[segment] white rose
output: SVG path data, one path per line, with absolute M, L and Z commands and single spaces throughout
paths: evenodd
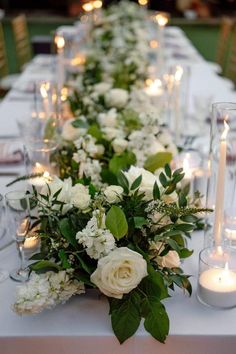
M 104 191 L 104 194 L 106 198 L 106 200 L 110 203 L 114 203 L 118 202 L 122 199 L 122 195 L 124 191 L 122 187 L 115 185 L 110 185 L 112 186 L 108 186 Z
M 170 250 L 166 255 L 162 257 L 158 257 L 158 263 L 161 267 L 174 268 L 180 267 L 180 260 L 179 256 L 177 252 L 173 250 Z
M 98 120 L 101 126 L 108 127 L 112 127 L 113 129 L 116 125 L 117 121 L 117 112 L 115 108 L 113 108 L 108 111 L 109 112 L 104 113 L 100 113 L 98 116 Z
M 87 187 L 81 184 L 76 184 L 76 185 L 72 187 L 71 192 L 71 201 L 70 199 L 71 204 L 78 208 L 82 210 L 86 210 L 89 206 L 91 198 Z
M 128 101 L 129 97 L 129 95 L 127 91 L 122 89 L 111 89 L 105 96 L 105 101 L 108 107 L 114 107 L 119 108 L 119 109 L 124 107 Z
M 169 251 L 165 256 L 159 256 L 164 249 L 164 244 L 161 242 L 152 242 L 150 247 L 150 251 L 151 250 L 157 253 L 157 255 L 155 259 L 159 266 L 163 267 L 172 268 L 176 268 L 180 266 L 180 258 L 177 252 L 173 250 Z
M 103 82 L 99 83 L 93 86 L 95 87 L 93 87 L 94 91 L 95 91 L 100 95 L 104 95 L 106 92 L 110 90 L 111 86 L 111 84 Z
M 165 202 L 167 204 L 175 203 L 178 202 L 178 193 L 177 195 L 176 191 L 172 192 L 171 194 L 167 195 L 166 194 L 162 195 L 161 200 Z
M 71 119 L 67 120 L 62 129 L 62 135 L 63 139 L 71 141 L 73 141 L 77 139 L 81 136 L 82 136 L 86 133 L 86 129 L 84 128 L 77 128 L 73 127 L 72 122 L 73 124 L 74 119 Z
M 116 249 L 98 261 L 98 265 L 96 270 L 91 276 L 91 280 L 106 296 L 121 299 L 123 295 L 128 293 L 135 288 L 140 283 L 142 279 L 148 275 L 147 270 L 147 264 L 143 257 L 138 253 L 131 250 L 126 247 L 122 247 Z
M 120 138 L 116 138 L 112 143 L 112 146 L 114 150 L 117 154 L 122 154 L 126 149 L 128 145 L 128 141 L 127 141 L 124 139 Z
M 146 193 L 145 194 L 145 199 L 150 201 L 153 197 L 153 189 L 154 185 L 157 180 L 156 176 L 150 172 L 142 168 L 131 166 L 129 170 L 125 172 L 124 173 L 129 182 L 130 187 L 134 181 L 141 175 L 142 175 L 142 180 L 139 188 L 140 192 Z

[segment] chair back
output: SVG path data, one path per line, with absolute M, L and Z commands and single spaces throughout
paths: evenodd
M 14 39 L 15 40 L 16 52 L 19 68 L 20 69 L 28 62 L 30 61 L 31 57 L 32 56 L 28 30 L 26 17 L 23 13 L 12 20 L 12 27 Z
M 6 52 L 5 43 L 3 28 L 2 24 L 0 22 L 0 77 L 2 78 L 8 75 L 8 68 Z
M 234 20 L 228 17 L 223 17 L 221 23 L 220 29 L 220 33 L 218 43 L 217 53 L 216 62 L 221 66 L 222 70 L 222 74 L 224 74 L 226 69 L 227 60 L 227 56 L 229 49 L 230 42 Z
M 231 44 L 228 57 L 227 65 L 225 75 L 227 77 L 230 79 L 236 84 L 236 26 L 235 24 L 233 31 L 231 40 Z

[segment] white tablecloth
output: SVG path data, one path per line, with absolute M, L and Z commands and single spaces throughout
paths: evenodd
M 165 301 L 170 320 L 170 334 L 165 345 L 159 343 L 146 333 L 142 324 L 135 336 L 120 346 L 112 331 L 108 311 L 108 304 L 104 298 L 98 298 L 96 293 L 92 292 L 87 295 L 75 297 L 67 303 L 50 311 L 46 311 L 36 316 L 29 316 L 19 317 L 11 309 L 14 299 L 16 283 L 9 279 L 0 284 L 0 354 L 108 354 L 219 354 L 236 352 L 236 309 L 230 310 L 217 310 L 206 307 L 199 303 L 196 297 L 196 284 L 198 264 L 198 253 L 203 245 L 203 235 L 198 232 L 193 235 L 192 246 L 195 251 L 194 255 L 184 263 L 185 272 L 192 274 L 193 294 L 190 298 L 178 291 L 169 299 Z M 216 75 L 216 67 L 204 61 L 180 30 L 173 28 L 166 31 L 169 36 L 169 44 L 173 40 L 189 55 L 188 59 L 178 59 L 173 56 L 173 51 L 166 52 L 169 62 L 191 66 L 190 95 L 190 110 L 193 110 L 193 101 L 194 95 L 211 95 L 213 101 L 236 101 L 236 94 L 232 89 L 232 83 Z M 33 96 L 22 92 L 30 81 L 54 78 L 52 62 L 54 58 L 46 57 L 38 57 L 30 64 L 12 91 L 7 96 L 0 106 L 0 136 L 18 136 L 17 119 L 30 113 L 33 102 Z M 0 267 L 10 270 L 16 265 L 18 259 L 14 244 L 0 252 Z M 4 194 L 6 190 L 5 184 L 14 177 L 0 177 L 0 193 Z M 0 172 L 10 169 L 10 167 L 0 167 Z M 18 171 L 18 167 L 11 167 L 11 169 Z

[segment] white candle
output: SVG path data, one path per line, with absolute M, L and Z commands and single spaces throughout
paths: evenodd
M 227 265 L 224 269 L 219 269 L 215 268 L 209 269 L 205 271 L 201 274 L 199 278 L 198 289 L 198 295 L 200 300 L 209 305 L 221 308 L 230 308 L 236 306 L 236 273 L 227 269 Z
M 176 144 L 178 145 L 180 142 L 180 138 L 181 120 L 180 101 L 180 84 L 183 74 L 183 68 L 180 66 L 176 66 L 176 71 L 174 76 L 175 82 L 175 136 Z
M 225 179 L 226 159 L 227 145 L 226 140 L 227 134 L 229 130 L 229 127 L 225 120 L 224 122 L 225 128 L 220 141 L 220 155 L 218 169 L 217 183 L 216 192 L 215 215 L 214 227 L 213 231 L 215 243 L 216 246 L 219 246 L 221 243 L 222 223 L 223 223 L 224 201 L 224 185 Z
M 46 119 L 50 117 L 50 112 L 48 96 L 47 91 L 47 83 L 45 83 L 41 85 L 40 90 L 41 95 L 43 99 L 43 106 L 45 114 Z
M 30 178 L 29 181 L 30 184 L 35 186 L 36 187 L 42 187 L 46 184 L 50 183 L 51 181 L 50 173 L 46 170 L 46 167 L 41 164 L 37 162 L 36 163 L 32 170 L 32 174 L 39 174 L 43 173 L 44 174 L 40 177 Z
M 232 241 L 236 241 L 236 229 L 225 228 L 225 234 L 228 240 Z
M 64 51 L 65 41 L 63 37 L 58 35 L 58 36 L 55 37 L 55 44 L 56 42 L 58 56 L 57 57 L 58 75 L 58 89 L 60 93 L 64 85 L 65 76 L 64 65 Z
M 154 98 L 154 99 L 162 95 L 163 94 L 162 83 L 160 79 L 154 79 L 156 80 L 148 79 L 146 81 L 146 87 L 144 88 L 144 92 L 150 97 Z

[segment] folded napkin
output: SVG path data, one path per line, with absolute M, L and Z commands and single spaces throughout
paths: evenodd
M 0 164 L 14 164 L 19 163 L 23 161 L 23 153 L 20 147 L 15 144 L 11 144 L 10 142 L 0 142 Z

